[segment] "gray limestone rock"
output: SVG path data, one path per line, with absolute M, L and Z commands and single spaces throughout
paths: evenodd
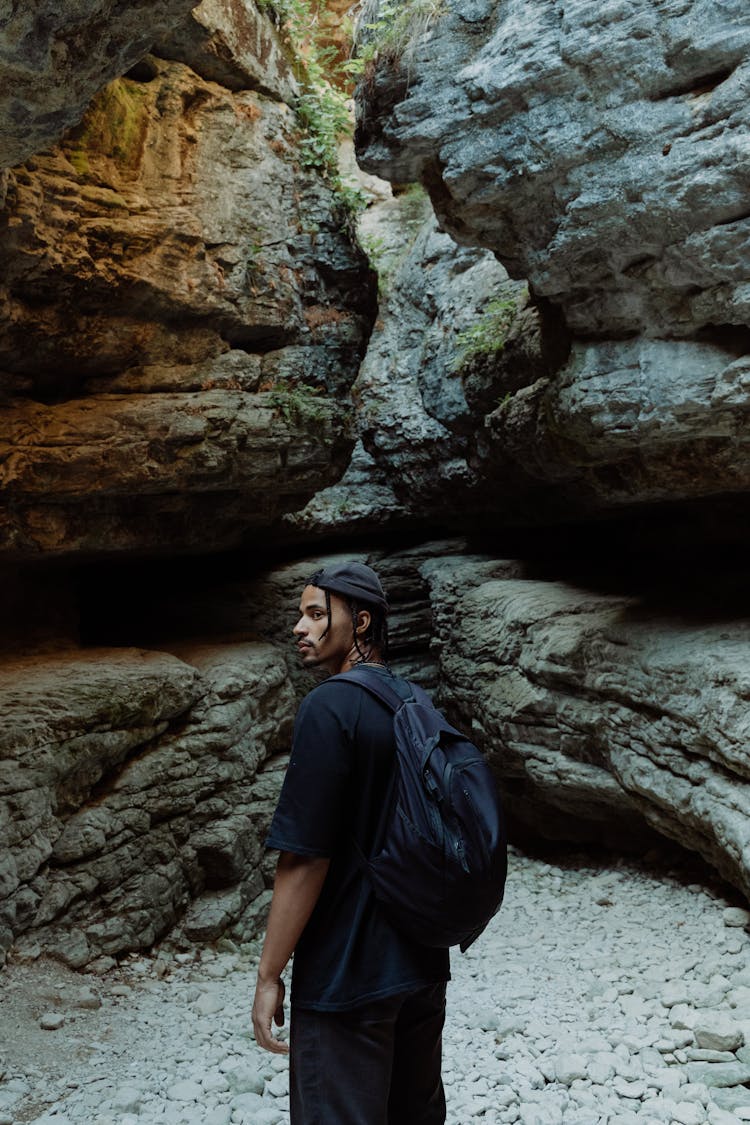
M 731 1016 L 722 1012 L 702 1014 L 696 1021 L 693 1030 L 697 1047 L 711 1050 L 733 1052 L 744 1045 L 744 1033 Z
M 534 835 L 618 840 L 645 847 L 649 837 L 646 824 L 697 851 L 746 893 L 750 893 L 750 784 L 745 753 L 748 624 L 698 625 L 642 612 L 637 600 L 556 583 L 522 578 L 488 579 L 473 563 L 456 558 L 422 569 L 431 586 L 436 638 L 450 638 L 450 643 L 436 642 L 443 699 L 452 715 L 486 751 L 506 792 L 508 812 L 514 822 L 533 826 Z M 724 1003 L 728 982 L 717 980 L 690 990 L 691 1001 L 702 1008 Z M 671 1008 L 672 1018 L 680 1016 L 680 1005 Z M 666 999 L 681 999 L 674 991 Z
M 262 760 L 287 744 L 294 700 L 283 659 L 272 646 L 255 642 L 222 646 L 183 646 L 176 655 L 123 649 L 61 654 L 5 664 L 0 673 L 4 716 L 1 814 L 16 874 L 0 904 L 0 912 L 21 955 L 44 951 L 75 967 L 148 945 L 179 924 L 188 939 L 207 941 L 231 927 L 262 891 L 261 842 L 267 821 L 252 800 L 252 784 Z
M 573 3 L 561 14 L 552 0 L 516 0 L 489 8 L 479 24 L 465 21 L 462 4 L 448 0 L 408 54 L 408 82 L 398 85 L 398 70 L 384 60 L 360 86 L 358 148 L 365 168 L 395 182 L 422 179 L 429 187 L 439 218 L 461 241 L 495 250 L 513 276 L 529 278 L 535 292 L 562 303 L 573 330 L 610 337 L 648 328 L 650 335 L 693 335 L 698 325 L 747 323 L 746 262 L 747 201 L 740 171 L 749 122 L 744 88 L 750 63 L 750 19 L 743 0 L 685 2 L 638 0 L 625 6 Z
M 365 168 L 397 183 L 417 179 L 428 189 L 441 227 L 463 245 L 491 250 L 514 278 L 527 278 L 543 330 L 560 338 L 552 372 L 544 376 L 529 366 L 525 380 L 484 379 L 505 391 L 474 418 L 468 467 L 476 479 L 491 484 L 495 511 L 501 520 L 548 521 L 634 504 L 747 492 L 750 482 L 747 454 L 748 378 L 748 206 L 741 173 L 750 125 L 745 88 L 750 67 L 750 17 L 742 0 L 721 4 L 641 0 L 625 5 L 568 4 L 563 14 L 552 0 L 517 0 L 483 8 L 480 16 L 467 18 L 464 4 L 450 0 L 410 27 L 403 58 L 383 49 L 358 89 L 358 151 Z M 402 457 L 386 429 L 380 464 Z M 369 14 L 370 24 L 394 18 L 385 7 Z M 446 441 L 445 461 L 455 456 Z

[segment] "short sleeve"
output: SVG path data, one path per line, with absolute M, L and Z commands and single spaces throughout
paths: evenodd
M 353 753 L 350 724 L 342 704 L 350 708 L 356 693 L 334 691 L 322 685 L 315 689 L 303 700 L 296 717 L 290 761 L 266 842 L 267 847 L 302 855 L 328 857 L 332 855 L 341 832 L 349 805 L 348 795 L 353 769 Z

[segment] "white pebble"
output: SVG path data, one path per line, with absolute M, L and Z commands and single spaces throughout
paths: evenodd
M 198 1083 L 191 1080 L 183 1080 L 169 1087 L 167 1091 L 167 1096 L 170 1100 L 177 1101 L 196 1102 L 200 1100 L 203 1093 L 202 1088 Z
M 743 927 L 750 924 L 750 911 L 741 908 L 731 907 L 723 910 L 723 921 L 725 926 L 730 927 Z
M 65 1018 L 62 1013 L 54 1012 L 47 1012 L 40 1017 L 39 1026 L 42 1030 L 59 1030 L 65 1023 Z
M 141 1091 L 135 1087 L 129 1086 L 121 1086 L 116 1090 L 112 1100 L 113 1107 L 117 1110 L 123 1113 L 137 1113 L 140 1108 L 143 1096 Z

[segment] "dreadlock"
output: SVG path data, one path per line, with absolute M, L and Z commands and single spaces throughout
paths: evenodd
M 384 663 L 388 662 L 388 648 L 389 642 L 387 620 L 385 611 L 371 603 L 359 603 L 351 599 L 346 599 L 350 607 L 355 648 L 362 660 L 367 659 L 369 652 L 362 652 L 357 635 L 358 617 L 359 612 L 364 609 L 370 613 L 371 620 L 363 639 L 370 650 L 374 647 L 380 649 Z

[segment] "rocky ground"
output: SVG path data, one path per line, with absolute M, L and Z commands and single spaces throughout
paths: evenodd
M 653 854 L 643 863 L 601 861 L 578 855 L 548 860 L 513 854 L 506 905 L 481 940 L 465 956 L 455 955 L 445 1042 L 445 1072 L 449 1125 L 516 1121 L 523 1125 L 675 1125 L 733 1125 L 750 1117 L 750 917 L 729 889 L 683 858 Z M 51 963 L 8 966 L 0 979 L 0 1125 L 156 1125 L 284 1125 L 288 1121 L 286 1060 L 257 1052 L 249 1031 L 249 1010 L 258 946 L 223 942 L 196 957 L 188 953 L 131 958 L 103 977 L 75 975 Z

